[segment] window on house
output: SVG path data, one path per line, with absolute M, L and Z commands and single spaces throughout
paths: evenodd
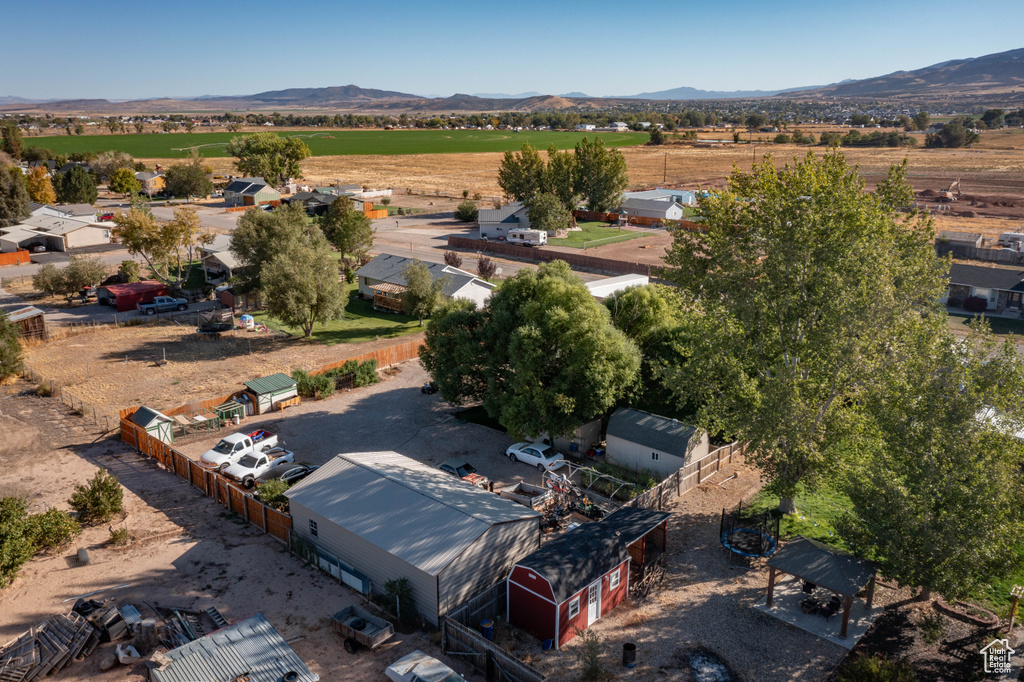
M 569 608 L 568 615 L 570 619 L 575 618 L 579 614 L 580 608 L 580 599 L 577 595 L 569 604 Z
M 309 522 L 309 530 L 310 534 L 314 537 L 318 537 L 318 533 L 317 522 L 311 519 Z
M 610 588 L 614 589 L 618 587 L 620 583 L 621 566 L 620 568 L 616 569 L 615 572 L 610 575 Z
M 660 454 L 657 452 L 652 452 L 652 461 L 660 461 Z

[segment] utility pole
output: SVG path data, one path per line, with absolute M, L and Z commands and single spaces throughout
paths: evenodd
M 667 184 L 667 163 L 668 153 L 665 153 L 664 158 L 663 184 Z

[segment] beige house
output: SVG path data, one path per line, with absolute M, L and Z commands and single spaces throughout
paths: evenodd
M 688 424 L 637 409 L 624 407 L 618 409 L 611 415 L 606 434 L 606 449 L 608 460 L 620 466 L 640 472 L 645 470 L 657 474 L 663 478 L 671 475 L 687 464 L 705 457 L 709 451 L 708 434 Z

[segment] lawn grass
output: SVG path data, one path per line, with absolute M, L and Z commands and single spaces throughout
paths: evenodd
M 1016 335 L 1024 335 L 1024 319 L 1020 319 L 996 317 L 985 317 L 993 333 L 999 335 L 1015 334 Z M 980 318 L 980 316 L 950 312 L 948 313 L 950 326 L 955 329 L 966 329 L 969 323 Z
M 372 341 L 378 338 L 393 338 L 422 331 L 417 318 L 407 315 L 381 312 L 374 309 L 372 303 L 358 297 L 358 288 L 355 283 L 347 286 L 349 299 L 344 318 L 324 324 L 318 324 L 314 326 L 311 338 L 326 345 L 333 345 L 341 343 L 358 343 Z M 301 338 L 304 332 L 299 328 L 286 326 L 263 311 L 252 314 L 257 323 L 261 322 L 283 330 Z
M 613 227 L 609 227 L 607 223 L 595 221 L 581 221 L 576 224 L 582 230 L 569 232 L 567 238 L 549 238 L 548 245 L 557 246 L 565 246 L 573 248 L 583 248 L 600 246 L 643 237 L 643 233 L 633 230 L 629 230 Z
M 308 145 L 313 156 L 433 154 L 516 151 L 527 141 L 536 147 L 545 149 L 553 145 L 561 149 L 572 148 L 585 137 L 585 133 L 549 131 L 533 131 L 518 133 L 507 131 L 463 130 L 331 130 L 322 132 L 306 131 L 279 133 L 284 137 L 299 137 Z M 230 139 L 244 133 L 213 132 L 189 133 L 35 137 L 25 139 L 25 145 L 42 147 L 63 154 L 120 150 L 135 158 L 187 158 L 193 146 L 205 157 L 227 157 L 226 145 Z M 608 147 L 641 145 L 648 140 L 648 135 L 641 133 L 616 133 L 602 138 Z
M 841 493 L 825 488 L 813 493 L 800 486 L 795 501 L 798 514 L 782 515 L 777 511 L 780 497 L 762 490 L 749 501 L 749 510 L 755 512 L 772 511 L 773 517 L 783 516 L 779 527 L 781 539 L 787 540 L 799 535 L 828 544 L 845 550 L 849 549 L 836 533 L 836 524 L 841 517 L 853 507 L 848 497 Z

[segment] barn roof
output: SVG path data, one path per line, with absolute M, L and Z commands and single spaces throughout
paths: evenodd
M 654 199 L 627 198 L 620 203 L 620 211 L 637 210 L 642 210 L 656 212 L 665 212 L 675 206 L 680 206 L 677 202 L 670 200 L 669 201 Z
M 616 437 L 685 459 L 687 455 L 689 442 L 697 433 L 697 429 L 688 424 L 633 408 L 620 407 L 611 415 L 607 429 L 607 435 Z
M 294 388 L 297 383 L 294 379 L 287 375 L 279 372 L 268 376 L 244 382 L 244 385 L 258 395 L 266 394 L 289 389 Z
M 141 405 L 131 416 L 130 421 L 144 428 L 146 428 L 156 422 L 172 421 L 170 418 L 158 411 Z
M 252 682 L 278 682 L 283 679 L 293 679 L 297 682 L 316 682 L 321 678 L 312 672 L 261 613 L 249 617 L 165 653 L 170 662 L 164 668 L 156 667 L 149 670 L 153 682 L 236 682 L 243 679 Z M 294 679 L 288 673 L 296 673 Z
M 16 322 L 32 318 L 40 315 L 44 315 L 44 310 L 31 306 L 13 311 L 8 311 L 8 319 L 12 322 Z
M 504 523 L 539 519 L 539 514 L 526 507 L 468 484 L 433 467 L 393 452 L 366 452 L 338 455 L 286 492 L 291 504 L 302 506 L 410 564 L 431 575 L 437 575 L 453 560 L 464 552 L 492 526 Z
M 543 545 L 541 549 L 520 560 L 517 565 L 530 569 L 547 580 L 551 586 L 556 603 L 560 604 L 629 558 L 627 544 L 600 522 L 584 524 Z

